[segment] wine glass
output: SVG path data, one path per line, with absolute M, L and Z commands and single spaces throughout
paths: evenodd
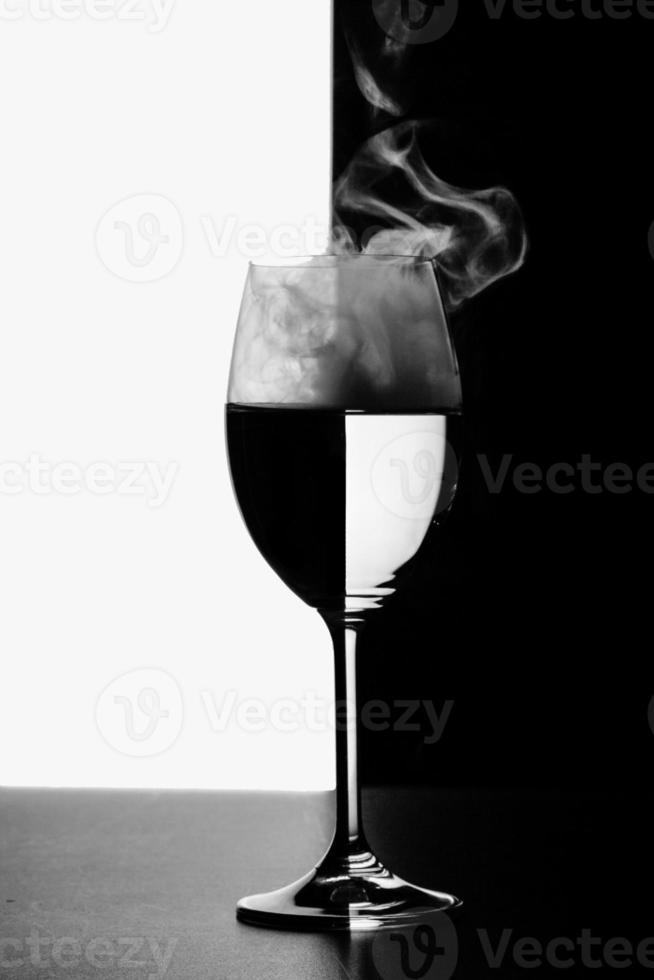
M 226 412 L 226 435 L 233 486 L 244 521 L 259 550 L 285 583 L 324 618 L 334 644 L 336 703 L 346 707 L 347 721 L 336 730 L 336 828 L 331 846 L 319 865 L 299 881 L 273 892 L 240 899 L 236 916 L 245 923 L 294 929 L 371 929 L 414 922 L 431 912 L 449 910 L 460 903 L 455 896 L 410 885 L 386 869 L 370 850 L 362 828 L 357 753 L 359 714 L 356 708 L 358 633 L 396 590 L 430 527 L 444 517 L 453 499 L 457 475 L 456 441 L 461 411 L 460 380 L 432 260 L 410 256 L 357 254 L 314 256 L 275 265 L 250 264 L 234 342 Z

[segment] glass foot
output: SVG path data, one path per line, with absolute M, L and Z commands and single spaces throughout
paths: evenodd
M 237 917 L 241 922 L 266 927 L 293 930 L 320 931 L 336 930 L 359 931 L 379 929 L 388 926 L 396 927 L 422 921 L 431 914 L 451 911 L 462 904 L 456 896 L 413 886 L 390 872 L 368 852 L 358 858 L 332 864 L 326 862 L 294 883 L 275 891 L 243 898 L 237 903 Z

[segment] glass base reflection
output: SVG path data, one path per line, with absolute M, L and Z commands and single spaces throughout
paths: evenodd
M 390 872 L 369 851 L 349 857 L 346 861 L 327 858 L 315 869 L 297 881 L 278 890 L 241 899 L 237 906 L 237 920 L 248 924 L 272 928 L 313 931 L 362 931 L 406 925 L 423 921 L 430 914 L 458 909 L 462 904 L 458 898 L 448 893 L 424 889 L 410 884 Z

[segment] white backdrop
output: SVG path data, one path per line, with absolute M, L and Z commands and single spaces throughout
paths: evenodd
M 225 464 L 222 416 L 231 341 L 248 253 L 315 250 L 312 227 L 328 222 L 330 17 L 328 0 L 254 0 L 247 4 L 182 0 L 0 0 L 0 332 L 0 651 L 0 780 L 4 785 L 323 788 L 332 785 L 332 733 L 316 703 L 330 699 L 331 667 L 328 635 L 318 617 L 283 587 L 256 552 L 239 520 Z

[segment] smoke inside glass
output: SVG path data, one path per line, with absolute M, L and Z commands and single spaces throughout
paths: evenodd
M 372 409 L 381 404 L 385 409 L 434 407 L 456 411 L 460 406 L 460 384 L 433 266 L 429 260 L 408 256 L 354 255 L 309 257 L 290 266 L 250 266 L 241 309 L 230 378 L 229 401 L 245 404 L 292 404 Z

